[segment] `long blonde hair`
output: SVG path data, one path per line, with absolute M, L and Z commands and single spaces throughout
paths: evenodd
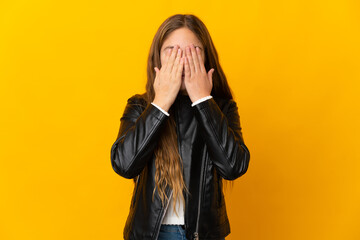
M 198 17 L 190 14 L 176 14 L 166 19 L 160 26 L 155 35 L 149 51 L 147 66 L 147 75 L 146 92 L 142 95 L 149 105 L 154 100 L 155 94 L 153 86 L 155 77 L 155 72 L 154 67 L 161 69 L 160 52 L 163 43 L 169 34 L 175 30 L 180 28 L 185 27 L 192 31 L 203 44 L 205 53 L 205 67 L 208 72 L 213 67 L 215 70 L 212 76 L 213 82 L 213 88 L 210 94 L 214 97 L 219 97 L 229 99 L 233 99 L 232 94 L 225 75 L 219 63 L 218 55 L 206 26 Z M 185 184 L 183 177 L 183 166 L 180 154 L 179 155 L 176 128 L 176 123 L 174 119 L 174 110 L 172 107 L 168 110 L 170 115 L 166 122 L 154 153 L 156 157 L 155 163 L 156 169 L 155 179 L 156 185 L 153 192 L 153 198 L 157 187 L 163 206 L 168 198 L 165 192 L 167 185 L 173 189 L 174 205 L 174 210 L 177 215 L 176 202 L 180 197 L 184 202 L 184 197 L 183 190 L 190 194 Z M 145 176 L 147 172 L 146 166 L 141 174 Z M 144 182 L 147 177 L 140 177 Z

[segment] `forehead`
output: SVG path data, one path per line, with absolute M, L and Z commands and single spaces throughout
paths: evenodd
M 175 47 L 173 46 L 178 45 L 182 48 L 183 48 L 191 44 L 195 44 L 193 45 L 198 46 L 203 49 L 202 43 L 192 31 L 186 28 L 181 28 L 176 30 L 175 30 L 167 36 L 162 46 L 162 50 L 163 49 L 170 47 Z

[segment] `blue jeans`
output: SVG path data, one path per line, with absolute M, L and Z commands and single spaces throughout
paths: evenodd
M 158 240 L 186 240 L 185 229 L 183 229 L 182 225 L 170 225 L 162 224 L 160 230 L 158 238 Z
M 162 224 L 160 230 L 158 238 L 158 240 L 187 240 L 185 233 L 185 228 L 184 230 L 183 225 L 170 225 Z M 225 240 L 225 238 L 224 238 L 220 240 Z

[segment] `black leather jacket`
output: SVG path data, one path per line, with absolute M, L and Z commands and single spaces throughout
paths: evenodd
M 185 183 L 191 194 L 191 196 L 185 195 L 185 211 L 184 215 L 186 236 L 189 239 L 220 239 L 226 237 L 230 232 L 230 226 L 226 210 L 225 201 L 222 189 L 222 178 L 229 180 L 234 180 L 244 174 L 248 169 L 250 153 L 243 141 L 237 104 L 234 100 L 225 99 L 214 97 L 199 103 L 192 107 L 192 103 L 188 95 L 179 94 L 171 107 L 176 109 L 174 113 L 177 131 L 179 152 L 183 160 L 184 170 L 183 174 Z M 136 178 L 129 214 L 124 229 L 123 236 L 125 240 L 142 240 L 147 239 L 156 240 L 169 202 L 163 208 L 156 189 L 153 203 L 152 195 L 155 184 L 155 156 L 153 152 L 156 145 L 164 123 L 169 117 L 152 104 L 147 104 L 140 94 L 136 94 L 128 99 L 121 121 L 118 137 L 111 149 L 111 162 L 113 170 L 121 176 L 129 179 Z M 141 186 L 138 176 L 147 164 L 148 173 L 145 182 L 147 186 Z M 170 200 L 172 196 L 172 189 L 168 187 L 166 193 Z

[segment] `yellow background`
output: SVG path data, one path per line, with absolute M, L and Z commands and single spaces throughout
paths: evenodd
M 360 156 L 359 152 L 360 122 L 359 106 L 360 54 L 360 2 L 355 0 L 237 1 L 89 1 L 0 1 L 0 120 L 1 142 L 0 161 L 0 239 L 122 239 L 123 229 L 129 209 L 133 182 L 117 175 L 111 168 L 110 149 L 117 136 L 121 116 L 128 97 L 145 90 L 147 56 L 153 36 L 162 22 L 175 13 L 190 13 L 199 16 L 208 28 L 219 54 L 221 63 L 238 104 L 244 138 L 251 154 L 248 172 L 235 181 L 234 188 L 226 191 L 227 208 L 231 225 L 231 233 L 226 239 L 294 240 L 313 239 L 360 239 Z

